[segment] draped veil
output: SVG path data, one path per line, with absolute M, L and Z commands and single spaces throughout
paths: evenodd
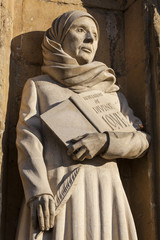
M 42 67 L 42 72 L 49 75 L 56 81 L 69 88 L 75 92 L 79 93 L 80 92 L 95 89 L 102 90 L 105 92 L 111 92 L 118 91 L 119 87 L 115 84 L 116 80 L 113 69 L 107 67 L 104 63 L 96 61 L 82 65 L 79 65 L 75 58 L 72 58 L 69 54 L 65 53 L 62 47 L 62 44 L 66 35 L 70 29 L 75 19 L 83 17 L 88 17 L 92 19 L 95 23 L 97 28 L 98 34 L 99 36 L 99 27 L 97 22 L 90 14 L 80 11 L 70 11 L 60 16 L 53 21 L 51 28 L 48 29 L 45 34 L 42 45 L 42 49 L 44 64 Z

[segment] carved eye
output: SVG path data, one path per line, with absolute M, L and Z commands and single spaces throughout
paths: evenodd
M 97 34 L 95 33 L 93 33 L 94 38 L 97 39 Z
M 77 32 L 85 32 L 84 28 L 80 27 L 78 29 L 77 27 Z

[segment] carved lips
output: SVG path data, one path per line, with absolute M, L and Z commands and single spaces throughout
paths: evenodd
M 92 49 L 87 47 L 82 47 L 81 50 L 87 53 L 92 53 Z

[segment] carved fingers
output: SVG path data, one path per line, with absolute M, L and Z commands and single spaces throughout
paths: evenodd
M 89 158 L 89 153 L 88 149 L 84 146 L 78 147 L 78 144 L 74 144 L 75 150 L 73 150 L 74 154 L 73 153 L 72 159 L 76 161 L 77 160 L 78 161 L 82 161 L 88 156 Z M 76 150 L 77 149 L 79 150 Z
M 101 153 L 101 151 L 104 147 L 107 141 L 107 137 L 105 133 L 92 133 L 94 134 L 89 134 L 82 136 L 79 137 L 75 139 L 70 140 L 73 144 L 68 147 L 68 149 L 67 154 L 72 157 L 73 160 L 78 161 L 82 161 L 86 159 L 91 159 L 96 155 Z
M 36 205 L 34 201 L 31 201 L 29 204 L 31 212 L 31 219 L 33 228 L 36 229 L 37 227 L 37 216 L 36 209 Z
M 34 198 L 29 204 L 31 210 L 31 214 L 32 224 L 33 228 L 37 228 L 38 225 L 41 231 L 48 231 L 51 227 L 52 229 L 54 225 L 55 211 L 55 207 L 54 200 L 52 196 L 45 194 L 47 195 L 42 195 Z
M 49 199 L 49 205 L 50 213 L 49 218 L 50 216 L 50 228 L 53 228 L 54 226 L 55 212 L 55 205 L 53 201 L 53 199 Z

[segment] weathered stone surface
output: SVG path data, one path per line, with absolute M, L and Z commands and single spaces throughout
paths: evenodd
M 118 83 L 123 91 L 124 93 L 126 89 L 125 76 L 125 65 L 124 46 L 124 25 L 123 14 L 118 12 L 108 12 L 108 13 L 106 16 L 106 30 L 108 41 L 109 39 L 110 46 L 109 50 L 111 66 L 114 70 L 117 78 Z
M 149 67 L 148 54 L 148 47 L 146 39 L 146 30 L 148 27 L 145 23 L 146 20 L 145 15 L 145 9 L 141 2 L 142 1 L 136 1 L 125 13 L 125 47 L 126 69 L 126 74 L 127 80 L 126 84 L 127 88 L 127 96 L 131 106 L 132 106 L 135 111 L 136 115 L 140 117 L 147 128 L 147 132 L 149 130 L 151 134 L 148 121 L 146 121 L 148 109 L 148 88 L 150 88 L 150 85 L 148 85 L 148 72 L 147 68 Z M 152 198 L 153 189 L 151 183 L 151 174 L 148 174 L 148 171 L 152 172 L 152 168 L 150 164 L 153 160 L 149 153 L 147 161 L 144 159 L 134 161 L 131 166 L 132 177 L 131 178 L 131 189 L 130 196 L 131 202 L 135 216 L 136 223 L 139 239 L 156 239 L 155 228 L 154 210 L 151 206 L 155 205 Z M 151 98 L 149 101 L 151 102 Z
M 8 1 L 1 0 L 0 3 L 0 56 L 1 54 L 0 63 L 0 113 L 0 228 L 1 228 L 1 224 L 2 198 L 2 185 L 1 187 L 2 181 L 2 169 L 3 171 L 2 162 L 4 150 L 4 147 L 2 146 L 4 130 L 5 130 L 5 120 L 7 104 L 8 96 L 8 88 L 9 82 L 8 84 L 9 72 L 9 57 L 10 51 L 9 44 L 11 37 L 12 17 L 12 7 L 8 2 Z M 0 235 L 1 233 L 1 229 L 0 230 Z
M 143 20 L 141 16 L 141 12 L 142 10 L 140 5 L 141 3 L 137 1 L 136 3 L 132 5 L 132 7 L 127 10 L 125 14 L 125 30 L 126 42 L 125 40 L 126 46 L 125 44 L 126 49 L 125 53 L 127 61 L 126 62 L 126 70 L 129 71 L 131 70 L 140 64 L 140 63 L 145 61 L 146 54 L 145 53 L 144 27 Z M 136 19 L 135 17 L 135 12 L 137 15 Z M 134 48 L 137 51 L 133 51 Z M 133 20 L 134 18 L 134 22 Z
M 148 76 L 147 82 L 151 83 L 150 84 L 150 89 L 149 93 L 152 99 L 152 102 L 150 103 L 151 107 L 149 108 L 150 118 L 150 127 L 153 133 L 154 138 L 152 138 L 153 143 L 152 144 L 152 149 L 151 156 L 153 163 L 149 163 L 152 167 L 154 162 L 154 166 L 153 171 L 149 173 L 155 176 L 154 180 L 155 192 L 154 190 L 155 198 L 155 203 L 153 206 L 155 209 L 155 214 L 156 212 L 155 218 L 157 221 L 157 235 L 159 238 L 160 234 L 160 160 L 159 162 L 160 156 L 160 16 L 159 1 L 154 1 L 155 5 L 150 6 L 151 2 L 147 7 L 151 10 L 151 15 L 153 19 L 153 21 L 149 29 L 150 29 L 149 33 L 150 33 L 149 38 L 152 44 L 150 45 L 151 59 L 150 64 L 151 62 L 152 68 L 148 68 L 148 72 L 152 71 L 151 72 L 152 74 Z
M 85 7 L 95 7 L 105 9 L 119 10 L 123 10 L 130 6 L 135 0 L 117 0 L 108 1 L 100 0 L 61 0 L 63 1 L 57 0 L 39 0 L 37 1 L 51 2 L 56 3 L 60 5 L 66 4 L 75 5 L 83 5 Z
M 23 7 L 23 19 L 22 21 L 23 31 L 28 32 L 33 31 L 37 31 L 44 30 L 44 31 L 48 28 L 49 28 L 53 20 L 61 14 L 67 11 L 70 11 L 78 9 L 77 8 L 81 10 L 85 10 L 86 11 L 82 5 L 78 5 L 62 4 L 57 4 L 54 2 L 49 2 L 41 1 L 35 0 L 37 1 L 31 0 L 29 1 L 25 1 Z M 34 4 L 34 8 L 32 7 Z

